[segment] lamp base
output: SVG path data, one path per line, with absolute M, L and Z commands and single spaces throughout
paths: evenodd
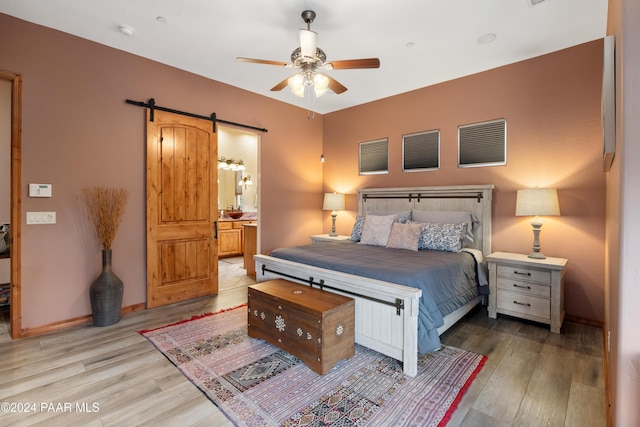
M 534 252 L 536 251 L 532 252 L 528 255 L 529 258 L 538 259 L 546 259 L 546 256 L 539 252 Z
M 332 226 L 331 233 L 328 235 L 331 237 L 335 237 L 339 235 L 336 232 L 336 222 L 337 212 L 334 210 L 331 215 L 332 219 Z
M 537 216 L 531 222 L 533 230 L 534 238 L 532 252 L 528 256 L 529 258 L 538 259 L 547 259 L 540 251 L 540 242 L 539 238 L 542 225 L 543 225 Z

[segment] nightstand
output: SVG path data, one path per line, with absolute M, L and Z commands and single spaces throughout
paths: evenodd
M 568 260 L 563 258 L 532 259 L 526 255 L 502 252 L 495 252 L 488 256 L 490 290 L 488 312 L 490 318 L 496 318 L 499 313 L 548 324 L 551 332 L 559 334 L 564 318 L 564 274 Z
M 339 241 L 348 240 L 352 237 L 344 235 L 331 236 L 328 234 L 321 234 L 319 235 L 313 235 L 311 236 L 311 240 L 313 244 L 331 241 Z

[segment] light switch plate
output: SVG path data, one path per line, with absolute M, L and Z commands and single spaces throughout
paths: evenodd
M 26 224 L 56 224 L 56 212 L 27 212 L 26 217 Z

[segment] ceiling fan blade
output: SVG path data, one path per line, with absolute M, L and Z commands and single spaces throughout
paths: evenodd
M 299 29 L 299 36 L 301 52 L 302 56 L 308 58 L 315 60 L 316 56 L 317 40 L 317 33 L 309 30 Z
M 274 91 L 279 91 L 286 87 L 287 87 L 288 83 L 289 77 L 287 77 L 272 88 L 269 90 Z
M 328 86 L 330 90 L 337 94 L 340 94 L 348 90 L 347 89 L 347 88 L 336 80 L 329 76 L 325 74 L 322 74 L 326 77 L 327 77 L 329 81 Z
M 260 64 L 273 65 L 285 67 L 290 67 L 291 65 L 290 63 L 277 61 L 267 60 L 249 58 L 239 57 L 238 57 L 235 59 L 239 62 L 255 63 Z
M 380 60 L 377 58 L 367 58 L 365 59 L 360 59 L 342 60 L 332 61 L 325 64 L 331 67 L 331 69 L 353 69 L 376 68 L 380 68 Z

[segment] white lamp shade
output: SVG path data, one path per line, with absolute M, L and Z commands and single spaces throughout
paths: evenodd
M 299 97 L 304 97 L 304 76 L 301 74 L 296 74 L 288 79 L 288 84 L 293 94 Z
M 329 210 L 336 211 L 345 209 L 345 195 L 343 194 L 337 193 L 325 193 L 324 198 L 323 206 L 323 210 Z
M 532 189 L 517 190 L 516 212 L 516 216 L 559 216 L 560 212 L 558 198 L 556 189 L 542 188 L 536 188 Z
M 323 95 L 327 92 L 328 88 L 329 81 L 328 77 L 323 74 L 315 74 L 314 77 L 314 88 L 316 96 L 319 97 Z

